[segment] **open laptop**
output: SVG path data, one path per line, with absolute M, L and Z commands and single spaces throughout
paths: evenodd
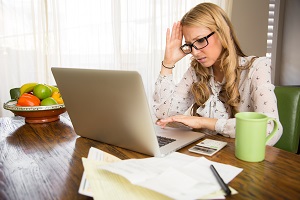
M 185 127 L 175 128 L 167 127 L 163 130 L 153 122 L 142 80 L 140 74 L 135 71 L 101 70 L 97 69 L 61 68 L 52 67 L 52 70 L 56 83 L 60 91 L 76 134 L 84 137 L 152 156 L 161 157 L 179 149 L 205 136 L 203 133 L 195 132 L 190 129 Z M 164 139 L 164 144 L 159 146 L 158 140 Z

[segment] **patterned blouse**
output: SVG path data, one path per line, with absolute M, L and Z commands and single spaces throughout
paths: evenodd
M 270 117 L 276 118 L 278 122 L 279 120 L 277 105 L 277 100 L 274 91 L 274 86 L 271 82 L 271 62 L 269 58 L 261 57 L 255 60 L 250 68 L 242 71 L 241 73 L 239 87 L 240 99 L 239 112 L 251 112 L 253 111 L 263 113 Z M 160 119 L 175 115 L 183 114 L 187 113 L 187 110 L 195 103 L 193 95 L 190 90 L 192 84 L 198 81 L 194 68 L 190 67 L 185 73 L 181 81 L 177 84 L 174 83 L 172 74 L 168 75 L 159 75 L 159 76 L 155 84 L 155 89 L 153 97 L 154 101 L 153 107 L 154 109 L 154 113 L 158 119 Z M 197 113 L 203 117 L 216 118 L 218 119 L 215 126 L 215 131 L 204 130 L 210 134 L 214 134 L 221 133 L 223 136 L 235 138 L 235 118 L 230 118 L 231 114 L 231 111 L 228 105 L 222 101 L 222 95 L 219 95 L 225 80 L 225 78 L 222 83 L 215 81 L 212 75 L 208 84 L 211 90 L 211 94 L 209 98 L 205 103 L 204 106 L 198 108 Z M 279 127 L 276 135 L 267 144 L 273 146 L 280 138 L 282 134 L 282 125 L 279 123 Z M 253 57 L 241 57 L 239 60 L 241 66 L 244 66 Z M 270 122 L 268 125 L 268 135 L 272 130 L 274 125 Z M 212 74 L 212 68 L 210 68 L 211 74 Z

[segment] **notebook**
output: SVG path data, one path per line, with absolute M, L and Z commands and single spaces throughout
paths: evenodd
M 151 114 L 143 84 L 142 79 L 139 73 L 135 71 L 107 70 L 91 69 L 65 68 L 58 68 L 54 67 L 51 69 L 58 87 L 64 100 L 65 105 L 75 131 L 77 135 L 98 141 L 134 151 L 151 156 L 162 157 L 204 137 L 205 133 L 195 132 L 188 128 L 183 126 L 177 128 L 167 127 L 163 129 L 155 124 Z M 164 144 L 160 146 L 158 142 L 161 138 L 165 140 Z

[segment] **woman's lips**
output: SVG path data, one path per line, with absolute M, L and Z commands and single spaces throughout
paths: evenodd
M 206 57 L 203 57 L 196 60 L 200 63 L 204 63 L 206 61 Z

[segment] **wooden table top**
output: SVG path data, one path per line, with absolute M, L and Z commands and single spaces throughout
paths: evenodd
M 29 199 L 33 200 L 38 199 L 93 199 L 79 194 L 78 191 L 83 172 L 82 157 L 87 157 L 90 147 L 94 147 L 109 153 L 122 159 L 137 158 L 145 158 L 145 155 L 88 139 L 77 136 L 67 115 L 62 115 L 59 121 L 41 124 L 27 124 L 22 117 L 8 117 L 0 118 L 0 200 L 10 199 L 14 200 L 25 199 Z M 234 139 L 218 136 L 205 136 L 208 138 L 220 140 L 228 142 L 227 146 L 212 157 L 205 156 L 210 160 L 232 165 L 244 169 L 241 173 L 228 184 L 239 192 L 225 199 L 300 199 L 300 156 L 274 147 L 267 147 L 266 152 L 266 159 L 258 163 L 252 163 L 241 161 L 234 156 Z M 200 141 L 198 141 L 178 151 L 180 152 L 195 156 L 201 155 L 189 153 L 188 148 Z

